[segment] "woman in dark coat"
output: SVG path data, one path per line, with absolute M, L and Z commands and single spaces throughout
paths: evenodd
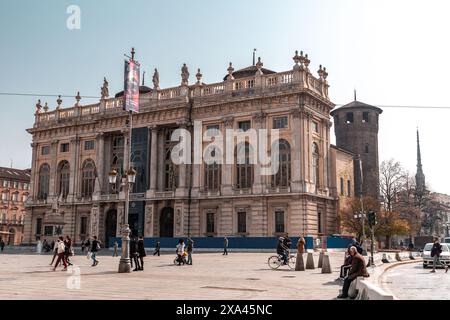
M 135 269 L 132 270 L 135 271 L 139 271 L 140 268 L 138 258 L 137 243 L 136 238 L 132 237 L 129 244 L 130 246 L 130 257 L 131 267 L 133 267 L 133 260 L 135 264 Z
M 68 236 L 66 236 L 66 240 L 64 240 L 65 250 L 64 254 L 64 258 L 66 261 L 68 265 L 72 265 L 71 261 L 70 263 L 70 258 L 69 258 L 72 254 L 72 242 L 70 237 Z
M 144 262 L 144 260 L 143 260 L 146 255 L 145 247 L 144 242 L 144 240 L 142 236 L 140 236 L 138 241 L 137 244 L 137 251 L 139 256 L 140 262 L 140 266 L 139 270 L 143 270 Z

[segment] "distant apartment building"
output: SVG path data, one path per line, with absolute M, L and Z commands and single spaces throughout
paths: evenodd
M 19 245 L 22 243 L 23 235 L 23 230 L 25 215 L 25 203 L 28 197 L 30 185 L 30 179 L 31 169 L 24 170 L 0 167 L 0 236 L 7 245 Z

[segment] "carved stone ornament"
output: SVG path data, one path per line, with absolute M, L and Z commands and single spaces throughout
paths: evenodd
M 102 100 L 108 98 L 109 96 L 109 90 L 108 88 L 109 84 L 106 78 L 107 77 L 104 77 L 104 81 L 102 86 L 101 89 L 101 98 Z
M 157 90 L 160 88 L 159 85 L 159 73 L 156 67 L 154 70 L 153 79 L 152 77 L 153 87 L 156 91 Z
M 184 63 L 181 69 L 181 73 L 182 83 L 180 84 L 185 85 L 187 85 L 188 84 L 189 74 L 188 68 L 185 63 Z

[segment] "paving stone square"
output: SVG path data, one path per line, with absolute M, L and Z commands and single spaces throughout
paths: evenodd
M 64 272 L 60 266 L 56 271 L 51 271 L 50 261 L 52 257 L 48 255 L 26 254 L 0 254 L 0 299 L 106 299 L 158 299 L 162 300 L 219 299 L 231 300 L 252 299 L 275 300 L 312 299 L 335 299 L 342 284 L 336 281 L 343 258 L 343 252 L 329 253 L 333 274 L 322 274 L 320 269 L 301 271 L 290 270 L 286 265 L 277 270 L 271 270 L 266 262 L 271 253 L 231 253 L 227 256 L 217 253 L 198 253 L 193 255 L 193 265 L 176 266 L 173 262 L 175 254 L 164 254 L 158 257 L 149 255 L 145 259 L 144 271 L 139 271 L 126 274 L 117 273 L 120 257 L 102 255 L 98 257 L 100 263 L 95 267 L 91 267 L 91 261 L 84 255 L 75 255 L 71 260 L 75 265 Z M 314 253 L 315 266 L 317 267 L 319 253 Z

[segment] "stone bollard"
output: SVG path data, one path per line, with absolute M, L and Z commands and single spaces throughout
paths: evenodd
M 309 252 L 307 256 L 306 269 L 315 269 L 313 257 L 313 253 Z
M 396 260 L 398 261 L 402 261 L 401 257 L 400 256 L 399 252 L 396 252 L 395 257 Z
M 332 273 L 330 262 L 329 255 L 323 255 L 322 265 L 322 269 L 321 273 Z
M 415 260 L 414 256 L 413 255 L 411 250 L 409 253 L 409 259 L 411 260 Z
M 323 260 L 324 253 L 322 250 L 319 255 L 318 266 L 318 268 L 322 268 Z
M 386 253 L 383 253 L 382 260 L 383 263 L 389 263 L 389 261 L 388 261 Z
M 298 253 L 297 255 L 296 262 L 295 271 L 305 271 L 305 267 L 304 263 L 303 254 Z

